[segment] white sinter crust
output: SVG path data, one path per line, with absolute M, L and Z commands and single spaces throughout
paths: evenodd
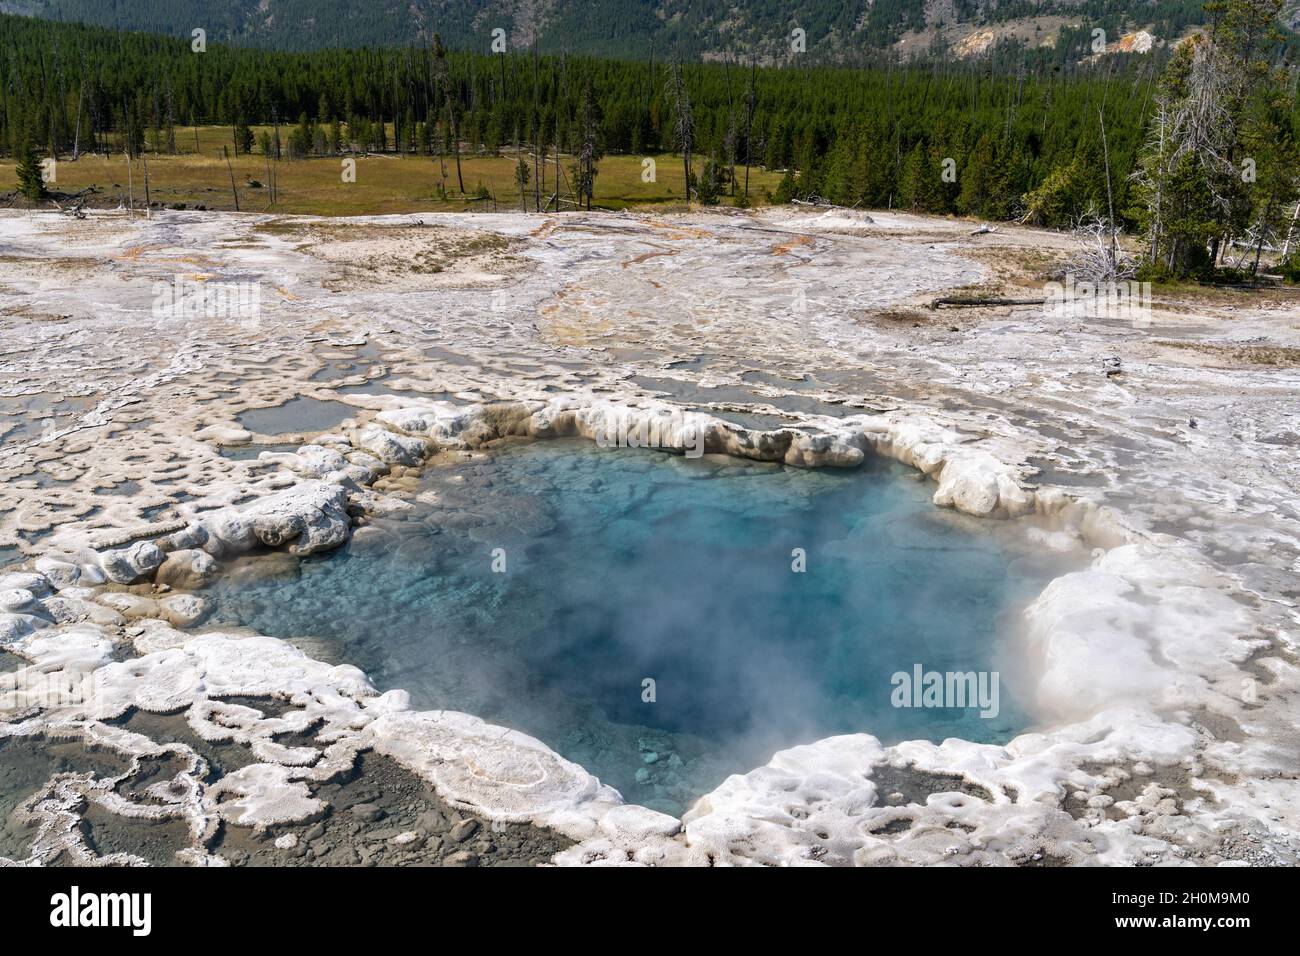
M 755 431 L 655 402 L 626 405 L 575 398 L 469 407 L 431 401 L 382 412 L 371 426 L 275 458 L 301 480 L 249 503 L 217 510 L 153 543 L 51 556 L 38 563 L 47 573 L 12 573 L 3 580 L 5 643 L 44 676 L 36 682 L 25 669 L 0 678 L 32 711 L 0 695 L 7 733 L 77 735 L 137 759 L 158 749 L 149 739 L 104 725 L 133 708 L 162 713 L 183 709 L 198 736 L 248 745 L 258 761 L 206 787 L 193 780 L 147 812 L 188 822 L 198 860 L 218 818 L 254 828 L 311 818 L 322 810 L 307 784 L 327 780 L 369 747 L 392 757 L 433 783 L 446 801 L 490 818 L 547 826 L 578 842 L 557 863 L 736 863 L 1144 863 L 1202 859 L 1216 850 L 1221 819 L 1253 819 L 1266 829 L 1280 828 L 1284 796 L 1264 781 L 1242 782 L 1264 741 L 1218 742 L 1185 718 L 1205 711 L 1248 728 L 1254 721 L 1240 695 L 1241 663 L 1266 644 L 1227 579 L 1174 538 L 1129 533 L 1118 514 L 1053 490 L 1028 490 L 1018 480 L 1016 468 L 932 420 L 888 415 L 822 421 L 826 433 Z M 413 450 L 470 448 L 508 436 L 597 438 L 611 422 L 656 428 L 667 448 L 685 449 L 692 427 L 702 427 L 707 452 L 814 467 L 855 465 L 872 453 L 915 465 L 936 480 L 935 503 L 989 518 L 1037 516 L 1050 534 L 1098 548 L 1092 568 L 1056 579 L 1028 609 L 1029 654 L 1039 663 L 1038 706 L 1055 721 L 1050 730 L 1019 736 L 1005 746 L 911 741 L 885 748 L 869 734 L 834 737 L 778 753 L 767 766 L 728 779 L 679 820 L 623 802 L 619 794 L 536 740 L 456 712 L 410 712 L 404 692 L 377 693 L 358 669 L 315 662 L 283 641 L 265 636 L 177 631 L 162 602 L 96 586 L 106 578 L 124 585 L 150 578 L 162 564 L 206 567 L 199 555 L 228 558 L 261 544 L 305 555 L 343 543 L 349 534 L 348 497 L 364 498 L 362 475 L 348 472 L 350 449 L 363 448 L 388 465 L 409 464 Z M 41 847 L 83 850 L 69 816 L 82 797 L 127 815 L 142 812 L 99 786 L 63 782 L 63 797 L 40 804 Z M 103 626 L 134 619 L 138 657 L 114 662 Z M 276 744 L 272 737 L 324 721 L 316 739 L 332 741 L 324 756 Z M 222 698 L 277 696 L 295 705 L 288 722 Z M 891 804 L 895 776 L 920 789 L 921 803 Z M 71 684 L 85 689 L 84 702 L 58 698 Z M 1106 794 L 1127 783 L 1133 792 L 1121 802 Z

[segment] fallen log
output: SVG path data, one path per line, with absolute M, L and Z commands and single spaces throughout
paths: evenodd
M 1047 301 L 1043 299 L 978 298 L 944 297 L 933 299 L 929 307 L 934 310 L 942 306 L 961 307 L 1043 305 Z

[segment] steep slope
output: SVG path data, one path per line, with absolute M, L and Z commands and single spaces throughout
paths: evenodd
M 0 0 L 0 11 L 135 30 L 187 35 L 195 28 L 205 28 L 209 39 L 280 49 L 304 50 L 334 45 L 395 45 L 427 41 L 438 31 L 452 47 L 490 51 L 495 29 L 504 29 L 510 47 L 527 47 L 537 40 L 546 50 L 640 59 L 650 56 L 717 60 L 728 53 L 756 51 L 767 62 L 792 58 L 792 31 L 802 29 L 810 60 L 845 60 L 868 50 L 899 44 L 908 53 L 952 51 L 961 56 L 986 48 L 985 35 L 1034 44 L 1052 43 L 1064 22 L 1088 35 L 1099 26 L 1112 38 L 1145 27 L 1160 41 L 1173 40 L 1205 19 L 1200 0 L 792 0 L 525 0 L 234 0 Z M 1290 27 L 1300 18 L 1300 5 L 1292 4 L 1281 20 Z

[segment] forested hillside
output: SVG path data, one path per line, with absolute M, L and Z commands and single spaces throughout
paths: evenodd
M 790 37 L 794 27 L 806 32 L 806 57 L 817 62 L 853 62 L 866 52 L 886 48 L 907 34 L 925 30 L 927 38 L 957 23 L 971 27 L 1062 15 L 1091 30 L 1101 27 L 1113 38 L 1127 30 L 1147 28 L 1161 41 L 1172 41 L 1206 20 L 1201 0 L 790 0 L 563 0 L 180 0 L 0 0 L 0 9 L 67 21 L 185 36 L 202 27 L 212 40 L 283 50 L 308 50 L 331 46 L 392 45 L 429 41 L 436 31 L 453 48 L 488 52 L 494 28 L 504 29 L 510 46 L 519 50 L 537 41 L 548 51 L 638 59 L 676 55 L 689 59 L 708 59 L 743 50 L 769 61 L 791 60 Z M 1058 27 L 1053 22 L 1037 42 L 1049 42 Z M 927 42 L 917 42 L 916 52 L 927 52 Z

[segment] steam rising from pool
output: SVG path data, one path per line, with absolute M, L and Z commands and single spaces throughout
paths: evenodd
M 423 505 L 399 519 L 383 519 L 339 552 L 307 560 L 296 580 L 269 580 L 236 571 L 215 588 L 218 618 L 281 637 L 325 641 L 333 657 L 362 667 L 381 688 L 405 688 L 418 709 L 456 709 L 532 734 L 638 802 L 675 814 L 730 774 L 759 766 L 777 749 L 839 733 L 870 732 L 887 741 L 955 736 L 986 742 L 1006 741 L 1026 725 L 1015 658 L 997 638 L 1015 632 L 1019 611 L 1061 568 L 1060 563 L 1018 553 L 1009 536 L 929 503 L 930 490 L 907 469 L 883 460 L 852 472 L 814 471 L 725 459 L 689 460 L 640 449 L 599 449 L 589 442 L 560 440 L 506 446 L 481 459 L 431 471 L 424 481 Z M 890 676 L 918 664 L 935 671 L 1000 673 L 998 716 L 982 718 L 976 708 L 896 708 Z

